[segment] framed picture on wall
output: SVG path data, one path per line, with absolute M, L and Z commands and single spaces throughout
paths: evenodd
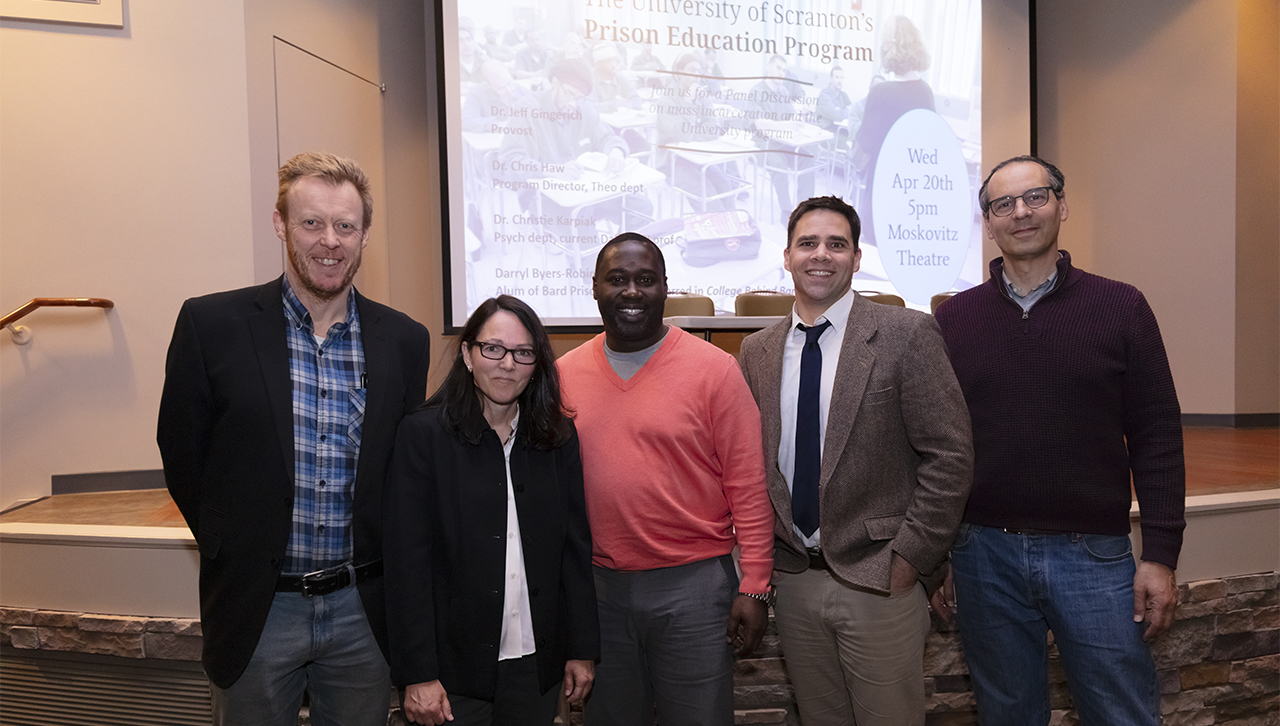
M 0 0 L 0 18 L 30 20 L 123 28 L 123 0 Z

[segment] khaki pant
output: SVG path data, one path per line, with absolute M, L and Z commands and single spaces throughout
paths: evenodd
M 838 580 L 826 571 L 809 569 L 801 573 L 774 573 L 777 595 L 775 614 L 786 664 L 794 688 L 802 726 L 924 726 L 925 704 L 923 677 L 923 649 L 930 625 L 923 585 L 919 585 L 900 596 L 879 595 Z

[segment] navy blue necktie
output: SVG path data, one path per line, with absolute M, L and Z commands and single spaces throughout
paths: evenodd
M 801 361 L 801 372 L 796 417 L 794 468 L 792 484 L 792 502 L 793 522 L 806 537 L 811 536 L 819 527 L 819 479 L 821 460 L 820 395 L 822 372 L 822 355 L 818 340 L 830 324 L 829 320 L 814 326 L 797 325 L 806 335 Z

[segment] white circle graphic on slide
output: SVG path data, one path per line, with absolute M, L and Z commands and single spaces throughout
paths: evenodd
M 967 256 L 973 227 L 974 204 L 966 163 L 959 142 L 950 126 L 936 112 L 916 108 L 902 115 L 886 135 L 875 168 L 872 203 L 875 238 L 882 263 L 893 285 L 904 298 L 916 304 L 929 304 L 932 295 L 949 290 L 957 279 Z

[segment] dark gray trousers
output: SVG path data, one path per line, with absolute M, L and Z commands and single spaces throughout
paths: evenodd
M 731 557 L 727 555 L 680 566 L 636 572 L 620 572 L 594 567 L 600 621 L 602 653 L 592 693 L 585 709 L 585 726 L 652 726 L 655 709 L 660 726 L 733 726 L 732 652 L 725 638 L 727 621 L 739 582 Z

